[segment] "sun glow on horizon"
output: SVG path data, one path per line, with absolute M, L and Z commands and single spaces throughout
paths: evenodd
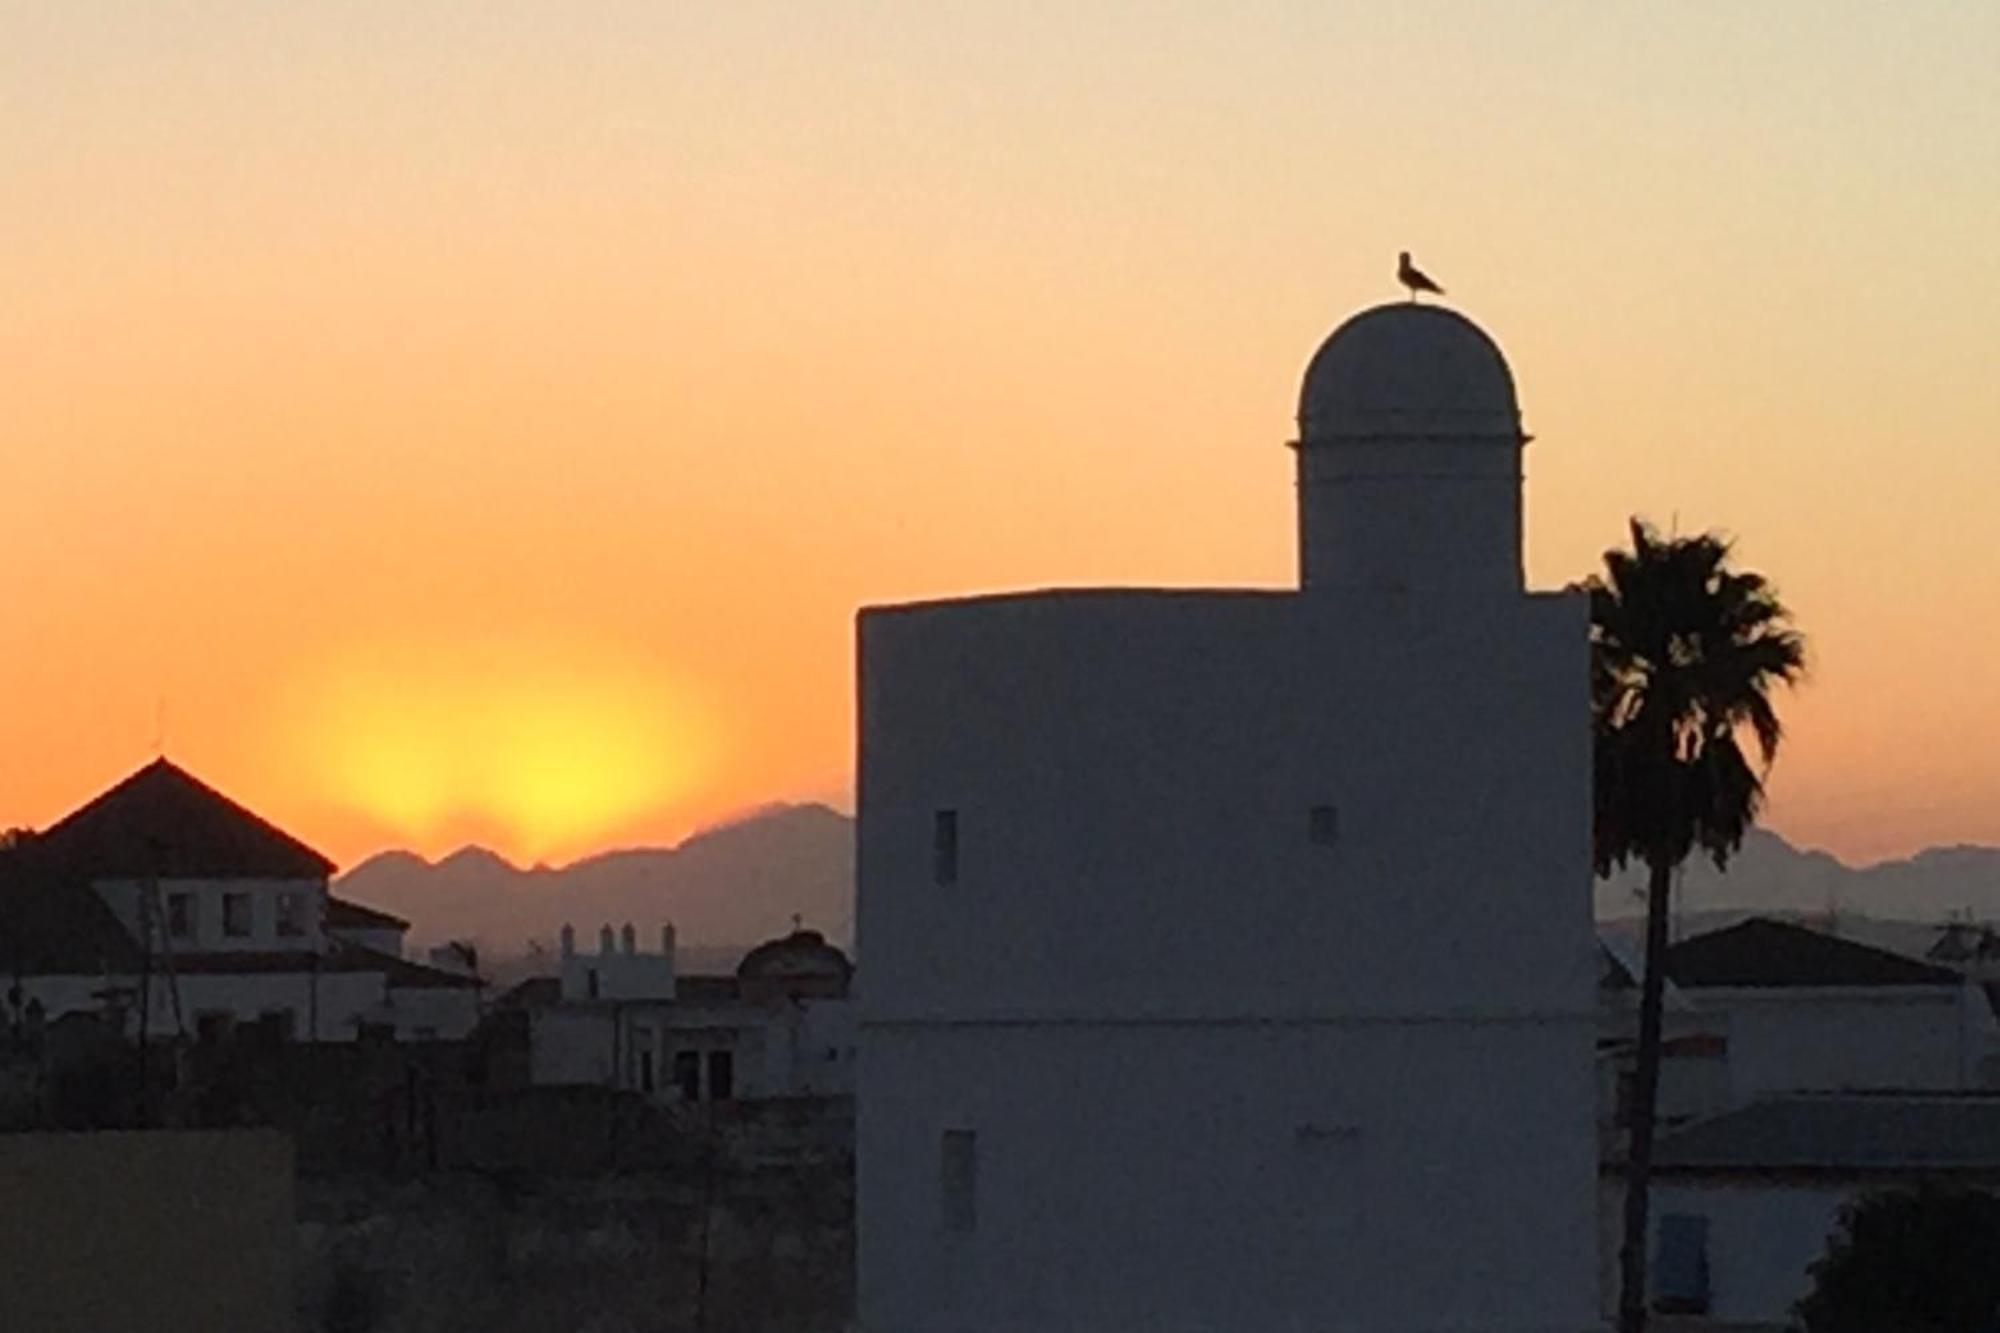
M 432 855 L 471 842 L 489 843 L 519 861 L 553 859 L 587 851 L 635 822 L 698 795 L 715 766 L 716 728 L 688 689 L 634 664 L 564 652 L 529 655 L 516 646 L 473 653 L 462 647 L 370 653 L 336 661 L 303 686 L 295 746 L 307 759 L 323 800 L 362 817 L 402 844 Z

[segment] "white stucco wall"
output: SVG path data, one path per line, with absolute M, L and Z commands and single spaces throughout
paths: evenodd
M 251 1022 L 270 1011 L 291 1010 L 295 1040 L 348 1041 L 356 1039 L 360 1018 L 379 1009 L 386 997 L 380 973 L 321 972 L 316 978 L 308 970 L 295 973 L 182 975 L 170 981 L 163 975 L 154 976 L 150 1032 L 158 1038 L 176 1034 L 170 985 L 177 986 L 185 1031 L 193 1036 L 202 1012 L 226 1012 L 240 1022 Z
M 1430 1328 L 1583 1328 L 1594 1320 L 1593 1040 L 1596 951 L 1589 912 L 1589 748 L 1583 603 L 1568 596 L 1438 600 L 1320 588 L 1309 594 L 1084 592 L 993 598 L 863 613 L 860 629 L 859 946 L 864 953 L 858 1138 L 861 1322 L 874 1333 L 911 1329 Z M 939 1134 L 977 1132 L 979 1227 L 968 1236 L 939 1229 Z M 934 816 L 956 810 L 960 862 L 951 884 L 934 877 Z M 1335 846 L 1308 837 L 1310 809 L 1338 810 Z
M 613 1034 L 609 1010 L 597 1007 L 563 1006 L 533 1011 L 530 1027 L 530 1075 L 532 1083 L 552 1085 L 609 1084 L 613 1073 Z
M 24 1011 L 31 1001 L 40 1001 L 45 1019 L 51 1021 L 71 1012 L 99 1013 L 104 1006 L 99 993 L 112 987 L 133 985 L 128 979 L 102 976 L 36 975 L 17 978 L 7 977 L 0 989 L 10 989 L 18 983 L 21 990 L 21 1001 Z
M 598 951 L 570 954 L 560 958 L 561 995 L 566 1002 L 597 1000 L 671 1000 L 675 993 L 675 959 L 672 952 Z
M 405 1040 L 429 1039 L 460 1040 L 468 1036 L 478 1024 L 481 1011 L 479 990 L 471 987 L 390 987 L 387 992 L 387 1008 L 394 1021 L 397 1038 Z
M 405 930 L 382 927 L 378 928 L 338 928 L 327 933 L 372 951 L 400 958 L 404 953 Z
M 158 882 L 159 929 L 165 936 L 169 898 L 177 894 L 191 894 L 196 904 L 195 932 L 190 936 L 166 938 L 165 943 L 176 950 L 193 953 L 317 948 L 322 938 L 326 888 L 324 879 L 163 879 Z M 139 939 L 139 903 L 147 887 L 142 881 L 100 880 L 92 885 L 135 940 Z M 228 935 L 224 930 L 224 896 L 233 894 L 248 894 L 251 908 L 251 932 L 246 936 Z M 296 893 L 303 897 L 303 932 L 295 935 L 278 935 L 278 899 L 283 893 Z
M 641 1091 L 637 1052 L 651 1050 L 653 1057 L 653 1100 L 672 1101 L 679 1097 L 672 1073 L 676 1053 L 727 1051 L 732 1055 L 733 1097 L 740 1099 L 851 1093 L 854 1037 L 851 1004 L 843 1001 L 821 1001 L 804 1009 L 740 1004 L 623 1003 L 567 1004 L 536 1010 L 531 1021 L 531 1078 L 535 1083 L 611 1085 Z M 824 1060 L 825 1049 L 840 1049 L 840 1060 Z
M 1516 441 L 1502 439 L 1418 441 L 1402 437 L 1303 447 L 1299 453 L 1300 572 L 1302 586 L 1399 587 L 1438 590 L 1468 588 L 1518 593 L 1523 585 L 1521 554 L 1521 449 Z
M 1655 1181 L 1649 1214 L 1653 1231 L 1649 1254 L 1657 1254 L 1660 1219 L 1675 1213 L 1703 1217 L 1708 1221 L 1707 1253 L 1711 1304 L 1708 1318 L 1718 1324 L 1789 1327 L 1791 1305 L 1809 1289 L 1808 1266 L 1824 1254 L 1842 1204 L 1860 1192 L 1859 1187 L 1754 1181 L 1668 1179 Z M 1623 1192 L 1615 1181 L 1605 1181 L 1600 1208 L 1601 1310 L 1607 1320 L 1616 1314 L 1618 1253 Z
M 855 1069 L 859 1038 L 856 1003 L 851 998 L 807 1000 L 798 1005 L 798 1023 L 789 1033 L 788 1053 L 783 1085 L 791 1096 L 851 1096 L 855 1089 Z
M 1722 1017 L 1727 1034 L 1731 1097 L 1738 1104 L 1766 1093 L 1805 1090 L 1870 1089 L 1938 1090 L 1981 1086 L 1980 1062 L 1992 1033 L 1992 1016 L 1983 996 L 1969 987 L 1916 986 L 1705 990 L 1692 993 L 1704 1012 Z
M 313 1040 L 314 1015 L 317 1011 L 317 1041 L 351 1041 L 357 1037 L 362 1020 L 393 1023 L 399 1038 L 415 1039 L 427 1028 L 446 1041 L 465 1038 L 478 1023 L 479 994 L 470 988 L 385 988 L 381 973 L 340 971 L 264 973 L 205 973 L 168 976 L 163 968 L 153 976 L 148 1031 L 156 1040 L 195 1034 L 203 1013 L 224 1013 L 245 1024 L 274 1011 L 291 1011 L 295 1040 Z M 23 979 L 23 998 L 40 998 L 50 1020 L 72 1011 L 97 1012 L 104 1007 L 95 994 L 109 986 L 123 986 L 133 994 L 129 1023 L 137 1030 L 139 976 L 113 978 L 44 976 Z M 177 990 L 180 1014 L 177 1021 L 174 1005 Z

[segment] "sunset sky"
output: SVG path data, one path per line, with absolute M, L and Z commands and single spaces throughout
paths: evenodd
M 1813 682 L 1792 699 L 1770 823 L 1792 839 L 1864 861 L 1939 842 L 2000 840 L 2000 178 L 2000 4 L 1208 3 L 27 3 L 0 10 L 0 823 L 41 825 L 165 749 L 344 863 L 398 844 L 434 854 L 475 839 L 525 861 L 661 840 L 765 800 L 851 798 L 852 616 L 858 604 L 1051 584 L 1287 585 L 1294 575 L 1290 439 L 1298 376 L 1321 337 L 1356 308 L 1395 297 L 1394 254 L 1407 247 L 1510 356 L 1529 428 L 1529 576 L 1550 587 L 1587 573 L 1630 513 L 1738 534 L 1742 561 L 1771 574 L 1813 638 Z

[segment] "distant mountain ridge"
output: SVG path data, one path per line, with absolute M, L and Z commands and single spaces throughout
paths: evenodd
M 334 892 L 409 918 L 413 945 L 469 937 L 489 956 L 519 955 L 534 944 L 553 954 L 564 922 L 575 926 L 580 948 L 595 949 L 600 926 L 633 923 L 643 943 L 657 949 L 660 925 L 672 921 L 683 945 L 724 949 L 756 943 L 789 930 L 794 916 L 844 946 L 852 935 L 853 820 L 823 804 L 774 805 L 696 834 L 674 847 L 620 849 L 594 855 L 558 868 L 541 865 L 523 869 L 483 847 L 465 846 L 433 862 L 408 851 L 386 851 L 364 860 L 334 882 Z
M 1753 829 L 1725 874 L 1703 857 L 1688 860 L 1675 895 L 1676 910 L 1686 913 L 1757 911 L 1810 916 L 1827 914 L 1933 922 L 1960 915 L 1977 920 L 2000 920 L 2000 848 L 1969 845 L 1926 848 L 1912 855 L 1860 867 L 1849 866 L 1824 851 L 1797 849 L 1774 832 Z M 1596 905 L 1600 920 L 1639 915 L 1645 878 L 1642 868 L 1634 868 L 1597 884 Z
M 433 863 L 406 851 L 386 851 L 363 862 L 336 881 L 336 891 L 411 919 L 414 944 L 471 937 L 490 958 L 519 955 L 533 942 L 552 954 L 563 922 L 576 926 L 581 948 L 595 948 L 598 927 L 633 922 L 644 941 L 657 942 L 659 925 L 671 919 L 683 945 L 719 958 L 788 930 L 794 915 L 846 948 L 853 943 L 854 820 L 822 804 L 772 805 L 695 835 L 674 847 L 612 850 L 560 867 L 519 868 L 484 848 L 466 846 Z M 1953 915 L 2000 922 L 2000 847 L 1960 846 L 1929 848 L 1907 857 L 1855 868 L 1822 851 L 1797 849 L 1774 832 L 1754 829 L 1726 875 L 1701 858 L 1688 861 L 1675 897 L 1676 914 L 1683 922 L 1722 921 L 1748 913 L 1935 924 Z M 1595 904 L 1599 920 L 1613 922 L 1639 914 L 1644 871 L 1634 868 L 1596 885 Z

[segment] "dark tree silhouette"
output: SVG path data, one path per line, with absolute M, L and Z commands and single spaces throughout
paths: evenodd
M 1763 781 L 1783 735 L 1770 695 L 1778 684 L 1794 682 L 1803 671 L 1804 642 L 1771 586 L 1759 575 L 1729 567 L 1730 543 L 1714 534 L 1663 539 L 1643 519 L 1631 520 L 1632 548 L 1606 551 L 1604 573 L 1586 581 L 1591 600 L 1592 679 L 1595 734 L 1594 851 L 1600 875 L 1637 860 L 1649 870 L 1639 1037 L 1633 1088 L 1621 1265 L 1619 1333 L 1642 1333 L 1646 1320 L 1648 1197 L 1661 1051 L 1661 1014 L 1670 888 L 1675 869 L 1697 848 L 1723 868 L 1754 822 L 1763 799 Z M 1762 762 L 1754 765 L 1738 740 L 1747 730 Z
M 1803 1333 L 1881 1333 L 1898 1330 L 1922 1330 L 1926 1333 L 1993 1333 L 2000 1328 L 2000 1267 L 1992 1259 L 2000 1250 L 2000 1199 L 1979 1191 L 1926 1186 L 1865 1195 L 1845 1206 L 1826 1254 L 1811 1266 L 1813 1288 L 1794 1306 L 1794 1316 Z

